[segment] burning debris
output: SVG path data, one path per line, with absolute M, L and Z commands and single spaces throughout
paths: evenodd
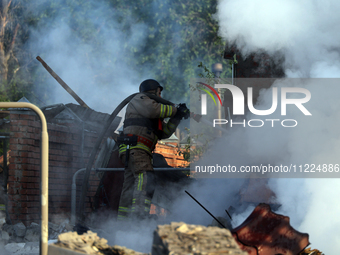
M 247 251 L 250 255 L 281 254 L 297 254 L 303 250 L 309 245 L 308 234 L 300 233 L 291 227 L 289 221 L 289 217 L 277 214 L 271 211 L 269 205 L 265 204 L 259 204 L 245 221 L 239 226 L 232 230 L 233 235 L 242 249 L 242 250 Z
M 152 247 L 150 247 L 152 255 L 174 254 L 207 254 L 272 255 L 280 254 L 285 255 L 323 255 L 320 251 L 305 247 L 309 246 L 308 234 L 301 233 L 292 228 L 289 223 L 289 217 L 277 214 L 271 211 L 269 205 L 265 204 L 259 204 L 244 222 L 237 227 L 231 230 L 215 226 L 207 226 L 187 224 L 183 222 L 173 222 L 169 224 L 162 225 L 158 225 L 153 235 L 153 240 Z M 59 240 L 49 245 L 49 255 L 64 254 L 65 250 L 72 251 L 83 254 L 100 254 L 113 255 L 117 254 L 122 255 L 146 255 L 146 253 L 138 252 L 118 245 L 110 246 L 107 240 L 98 236 L 98 235 L 90 230 L 80 236 L 75 232 L 66 232 L 73 230 L 66 219 L 58 224 L 49 222 L 49 240 Z M 1 238 L 6 250 L 11 254 L 39 254 L 40 224 L 34 223 L 27 227 L 21 223 L 13 225 L 4 224 L 1 231 Z M 110 235 L 118 234 L 121 232 L 113 231 Z
M 103 238 L 98 237 L 97 234 L 90 231 L 79 236 L 76 232 L 70 232 L 59 235 L 57 243 L 53 244 L 49 246 L 49 255 L 58 254 L 63 254 L 69 250 L 77 251 L 78 252 L 88 254 L 95 254 L 118 255 L 142 255 L 145 253 L 136 252 L 130 249 L 123 247 L 117 245 L 112 247 L 107 244 L 107 240 Z
M 288 217 L 276 214 L 271 211 L 269 205 L 263 204 L 259 204 L 251 214 L 242 224 L 231 231 L 225 228 L 218 227 L 187 224 L 183 222 L 173 222 L 169 224 L 159 225 L 154 232 L 151 255 L 179 254 L 206 254 L 273 255 L 323 255 L 320 251 L 305 247 L 309 246 L 308 234 L 300 233 L 290 226 Z M 107 240 L 98 237 L 96 233 L 89 231 L 81 236 L 74 232 L 64 233 L 59 235 L 57 243 L 49 246 L 51 254 L 61 254 L 62 249 L 67 249 L 88 254 L 146 254 L 138 252 L 119 246 L 108 246 Z
M 226 229 L 222 229 L 217 227 L 208 227 L 197 225 L 191 225 L 180 222 L 172 222 L 171 224 L 158 226 L 154 233 L 152 249 L 151 254 L 155 255 L 174 254 L 234 254 L 245 255 L 248 254 L 239 248 L 230 231 Z M 114 246 L 109 246 L 106 239 L 98 237 L 96 233 L 89 231 L 79 236 L 76 232 L 71 232 L 60 234 L 57 242 L 49 246 L 49 254 L 63 254 L 69 250 L 87 254 L 102 254 L 113 255 L 117 254 L 124 255 L 146 255 L 146 253 L 142 253 L 116 245 Z
M 173 222 L 169 225 L 158 226 L 154 233 L 154 239 L 152 249 L 152 255 L 175 254 L 217 254 L 246 255 L 247 253 L 241 250 L 234 239 L 229 230 L 216 227 L 208 227 L 197 225 L 191 225 L 181 222 L 179 223 Z
M 305 248 L 309 245 L 309 235 L 307 234 L 298 232 L 291 226 L 289 217 L 277 214 L 271 211 L 271 208 L 268 204 L 260 203 L 243 223 L 237 227 L 231 230 L 233 236 L 241 249 L 251 255 L 272 255 L 281 254 L 285 255 L 302 254 L 312 254 L 318 250 L 314 250 L 310 251 Z M 188 195 L 196 201 L 207 213 L 211 215 L 218 224 L 219 227 L 225 228 L 229 224 L 223 224 L 202 205 L 189 193 L 185 191 Z M 227 210 L 226 211 L 231 220 L 233 220 Z

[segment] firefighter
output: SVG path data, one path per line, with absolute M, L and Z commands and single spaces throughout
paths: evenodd
M 142 220 L 148 218 L 152 199 L 155 187 L 154 182 L 155 180 L 152 163 L 152 153 L 158 140 L 170 137 L 176 129 L 182 118 L 188 118 L 190 115 L 189 109 L 183 103 L 177 107 L 160 103 L 144 94 L 147 93 L 160 97 L 163 88 L 156 80 L 148 79 L 141 83 L 139 89 L 140 93 L 133 97 L 127 107 L 126 111 L 123 131 L 118 140 L 119 146 L 119 155 L 125 165 L 124 180 L 118 211 L 118 221 L 126 220 L 129 217 Z M 169 117 L 171 119 L 166 123 L 162 120 Z

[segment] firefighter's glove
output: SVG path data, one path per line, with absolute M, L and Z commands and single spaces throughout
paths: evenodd
M 181 104 L 179 104 L 177 108 L 177 112 L 175 117 L 179 119 L 188 119 L 190 116 L 190 110 L 187 108 L 185 103 Z

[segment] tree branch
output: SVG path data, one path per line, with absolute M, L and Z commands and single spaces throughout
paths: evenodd
M 6 1 L 8 0 L 2 0 L 2 9 L 3 7 L 2 13 L 5 18 L 8 12 L 8 9 L 10 5 L 11 1 L 9 2 Z
M 6 25 L 7 25 L 8 21 L 7 22 L 6 17 L 3 17 L 1 20 L 1 28 L 0 28 L 2 32 L 0 33 L 4 33 Z
M 10 57 L 11 52 L 12 53 L 14 46 L 16 38 L 17 33 L 20 25 L 19 26 L 19 22 L 16 26 L 14 33 L 13 38 L 8 51 L 5 56 L 5 57 L 7 61 Z
M 10 0 L 7 6 L 8 10 L 11 4 L 12 0 Z

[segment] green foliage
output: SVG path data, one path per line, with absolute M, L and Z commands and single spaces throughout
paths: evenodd
M 214 78 L 216 77 L 214 73 L 204 65 L 203 64 L 201 61 L 198 66 L 198 67 L 203 69 L 204 73 L 200 72 L 202 73 L 199 73 L 199 77 L 204 78 Z
M 183 155 L 184 159 L 189 162 L 193 162 L 197 160 L 204 154 L 209 150 L 209 146 L 210 142 L 216 139 L 216 130 L 210 125 L 205 125 L 202 120 L 203 117 L 207 121 L 208 121 L 218 117 L 213 114 L 210 114 L 202 117 L 199 123 L 192 122 L 191 129 L 186 129 L 188 134 L 187 143 L 182 150 L 183 151 L 179 150 L 179 155 Z M 222 74 L 222 76 L 226 76 L 228 78 L 220 78 L 219 77 L 217 81 L 216 75 L 206 66 L 201 61 L 198 66 L 200 69 L 199 77 L 203 79 L 196 79 L 197 82 L 203 82 L 213 87 L 216 82 L 221 83 L 230 83 L 229 78 L 231 73 L 229 68 L 226 68 Z M 193 104 L 191 104 L 191 111 L 197 113 L 200 109 L 200 94 L 199 88 L 203 85 L 201 85 L 198 83 L 189 85 L 192 94 L 192 98 Z M 216 109 L 216 107 L 211 99 L 207 103 L 209 109 Z M 223 102 L 223 90 L 220 94 Z M 217 116 L 217 110 L 216 113 Z
M 41 30 L 47 27 L 51 29 L 58 27 L 61 22 L 66 23 L 72 30 L 74 38 L 78 38 L 85 44 L 91 45 L 87 52 L 108 60 L 95 79 L 96 84 L 104 86 L 111 86 L 113 81 L 103 78 L 111 71 L 114 64 L 120 62 L 115 52 L 111 52 L 104 47 L 105 39 L 101 31 L 105 29 L 116 29 L 121 33 L 122 39 L 126 41 L 122 50 L 126 55 L 125 62 L 138 72 L 140 77 L 145 77 L 146 73 L 159 81 L 165 88 L 166 98 L 175 102 L 189 103 L 190 79 L 198 77 L 215 78 L 209 67 L 217 61 L 228 67 L 229 63 L 223 59 L 224 43 L 218 33 L 219 26 L 213 16 L 216 12 L 217 0 L 199 0 L 195 1 L 183 0 L 100 0 L 96 1 L 78 0 L 63 0 L 35 1 L 23 0 L 21 1 L 13 1 L 13 7 L 10 11 L 13 24 L 20 24 L 12 56 L 8 64 L 9 72 L 8 79 L 0 83 L 0 101 L 17 101 L 23 96 L 27 97 L 33 104 L 42 105 L 48 104 L 53 96 L 45 85 L 51 77 L 41 66 L 26 46 L 26 42 L 30 39 L 32 30 Z M 190 151 L 193 141 L 202 138 L 202 136 L 191 134 L 184 151 L 180 151 L 189 163 L 204 153 L 208 147 L 208 141 L 199 144 L 195 143 L 195 147 Z M 141 25 L 141 31 L 147 35 L 142 41 L 130 36 L 135 32 L 133 28 L 137 25 Z M 230 68 L 224 68 L 221 78 L 230 77 Z M 12 37 L 15 26 L 11 25 L 7 31 L 8 39 Z M 91 68 L 91 63 L 83 63 L 86 68 Z M 111 15 L 102 16 L 104 10 Z M 9 39 L 6 43 L 6 48 L 10 43 Z
M 45 103 L 49 103 L 49 93 L 43 84 L 49 74 L 39 68 L 39 64 L 24 47 L 20 48 L 29 38 L 31 29 L 39 30 L 47 26 L 51 29 L 59 26 L 61 22 L 66 22 L 72 30 L 75 37 L 80 38 L 83 43 L 93 46 L 88 52 L 108 59 L 107 65 L 103 67 L 103 72 L 96 77 L 96 84 L 103 84 L 109 87 L 112 82 L 104 79 L 106 73 L 111 72 L 113 64 L 122 60 L 117 59 L 114 52 L 108 52 L 104 46 L 104 39 L 101 32 L 104 29 L 118 29 L 126 41 L 123 49 L 126 53 L 126 62 L 139 73 L 140 77 L 145 77 L 145 70 L 148 70 L 148 75 L 160 81 L 164 86 L 167 99 L 177 102 L 189 102 L 189 88 L 190 78 L 199 77 L 202 66 L 210 66 L 214 63 L 219 62 L 223 63 L 222 53 L 224 49 L 224 43 L 218 35 L 218 23 L 212 16 L 216 12 L 217 0 L 199 0 L 195 1 L 183 0 L 142 0 L 138 1 L 126 0 L 104 0 L 96 1 L 74 0 L 29 1 L 25 0 L 19 6 L 24 7 L 27 3 L 28 9 L 18 8 L 13 12 L 13 16 L 20 24 L 19 34 L 20 42 L 17 48 L 18 61 L 13 60 L 10 67 L 14 75 L 9 79 L 7 91 L 9 100 L 13 100 L 25 94 L 30 100 L 34 99 Z M 144 41 L 139 41 L 138 37 L 130 39 L 135 24 L 141 25 L 141 31 L 147 35 Z M 223 75 L 228 76 L 228 67 Z M 102 12 L 111 13 L 103 17 Z M 86 68 L 91 68 L 90 64 L 86 63 Z
M 127 32 L 131 25 L 136 23 L 145 24 L 147 28 L 146 32 L 148 35 L 145 42 L 141 45 L 131 47 L 127 45 L 132 55 L 131 60 L 131 65 L 136 66 L 142 74 L 146 66 L 150 69 L 154 78 L 158 80 L 165 85 L 165 90 L 168 99 L 176 101 L 179 100 L 188 100 L 189 94 L 189 83 L 190 79 L 198 76 L 199 72 L 197 65 L 198 61 L 205 62 L 209 65 L 222 59 L 221 52 L 224 48 L 224 44 L 217 33 L 218 29 L 217 22 L 211 17 L 216 11 L 217 1 L 205 0 L 194 1 L 182 0 L 173 1 L 169 0 L 161 1 L 155 1 L 145 0 L 134 2 L 119 0 L 113 0 L 109 2 L 117 10 L 119 10 L 118 20 L 122 23 Z M 129 23 L 127 17 L 132 17 L 133 22 Z
M 3 156 L 4 154 L 4 139 L 0 139 L 0 156 Z M 7 138 L 6 149 L 8 153 L 9 147 L 9 141 Z M 0 129 L 0 133 L 7 132 L 8 132 L 8 130 Z M 3 164 L 0 164 L 1 169 L 3 166 Z M 7 162 L 9 162 L 9 158 L 7 158 Z
M 7 93 L 5 84 L 4 83 L 0 83 L 0 100 L 1 102 L 5 102 L 9 101 Z
M 208 149 L 209 147 L 209 140 L 205 139 L 203 143 L 202 142 L 198 143 L 198 140 L 202 140 L 199 138 L 202 138 L 203 134 L 195 134 L 195 135 L 190 133 L 190 129 L 186 128 L 185 128 L 187 135 L 186 144 L 182 147 L 177 149 L 177 152 L 179 156 L 183 156 L 184 160 L 190 163 L 197 161 Z

